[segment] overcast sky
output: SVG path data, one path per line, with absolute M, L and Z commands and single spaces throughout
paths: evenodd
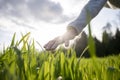
M 22 32 L 23 33 L 31 32 L 31 37 L 35 39 L 37 41 L 42 45 L 46 42 L 58 35 L 61 35 L 65 30 L 68 23 L 72 21 L 79 15 L 80 11 L 86 2 L 88 0 L 0 0 L 0 46 L 2 46 L 4 44 L 9 44 L 11 40 L 11 38 L 16 31 L 17 35 L 17 39 L 21 38 L 20 37 L 20 33 Z M 98 34 L 102 33 L 98 31 L 98 29 L 99 28 L 100 31 L 102 28 L 106 23 L 107 22 L 112 22 L 116 20 L 119 23 L 117 15 L 120 13 L 120 11 L 119 9 L 115 10 L 104 8 L 97 17 L 93 21 L 93 27 L 99 26 L 97 28 L 93 28 L 93 32 L 98 36 L 102 36 Z M 103 17 L 105 18 L 102 18 Z

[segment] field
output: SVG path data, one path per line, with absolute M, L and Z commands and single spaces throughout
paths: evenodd
M 18 41 L 15 41 L 15 33 L 14 35 L 10 45 L 2 51 L 1 50 L 0 57 L 0 80 L 120 80 L 120 55 L 115 56 L 112 56 L 101 58 L 94 57 L 86 59 L 87 58 L 77 58 L 73 49 L 71 49 L 66 52 L 64 52 L 60 49 L 54 52 L 49 52 L 45 51 L 41 52 L 36 50 L 35 48 L 35 44 L 34 40 L 30 42 L 28 41 L 29 35 L 29 33 L 24 36 L 22 36 L 22 39 Z M 93 52 L 95 51 L 90 51 Z M 23 46 L 20 46 L 21 45 Z

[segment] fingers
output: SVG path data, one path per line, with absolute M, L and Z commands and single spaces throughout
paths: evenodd
M 47 43 L 44 47 L 45 49 L 49 51 L 49 50 L 53 50 L 57 48 L 57 46 L 61 43 L 57 42 L 59 41 L 58 38 L 56 38 L 52 40 Z
M 51 46 L 51 50 L 54 50 L 58 47 L 59 43 L 57 41 Z
M 53 40 L 51 41 L 50 41 L 43 47 L 47 50 L 50 50 L 52 45 L 56 42 Z

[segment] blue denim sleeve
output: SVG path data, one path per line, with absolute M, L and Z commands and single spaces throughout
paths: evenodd
M 87 22 L 87 17 L 88 13 L 87 15 L 88 12 L 92 20 L 97 14 L 98 14 L 103 7 L 107 1 L 108 0 L 89 0 L 88 2 L 83 8 L 77 19 L 76 19 L 72 22 L 70 24 L 69 23 L 67 28 L 72 27 L 76 29 L 78 34 L 80 33 L 87 24 L 88 20 Z

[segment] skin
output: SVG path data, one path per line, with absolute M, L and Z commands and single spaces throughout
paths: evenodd
M 44 47 L 47 51 L 51 51 L 56 49 L 59 45 L 65 43 L 66 48 L 68 45 L 69 47 L 69 40 L 74 39 L 72 38 L 76 38 L 74 37 L 78 35 L 77 31 L 73 28 L 72 27 L 68 29 L 67 30 L 63 35 L 62 35 L 55 38 L 51 40 L 46 44 L 45 43 Z

